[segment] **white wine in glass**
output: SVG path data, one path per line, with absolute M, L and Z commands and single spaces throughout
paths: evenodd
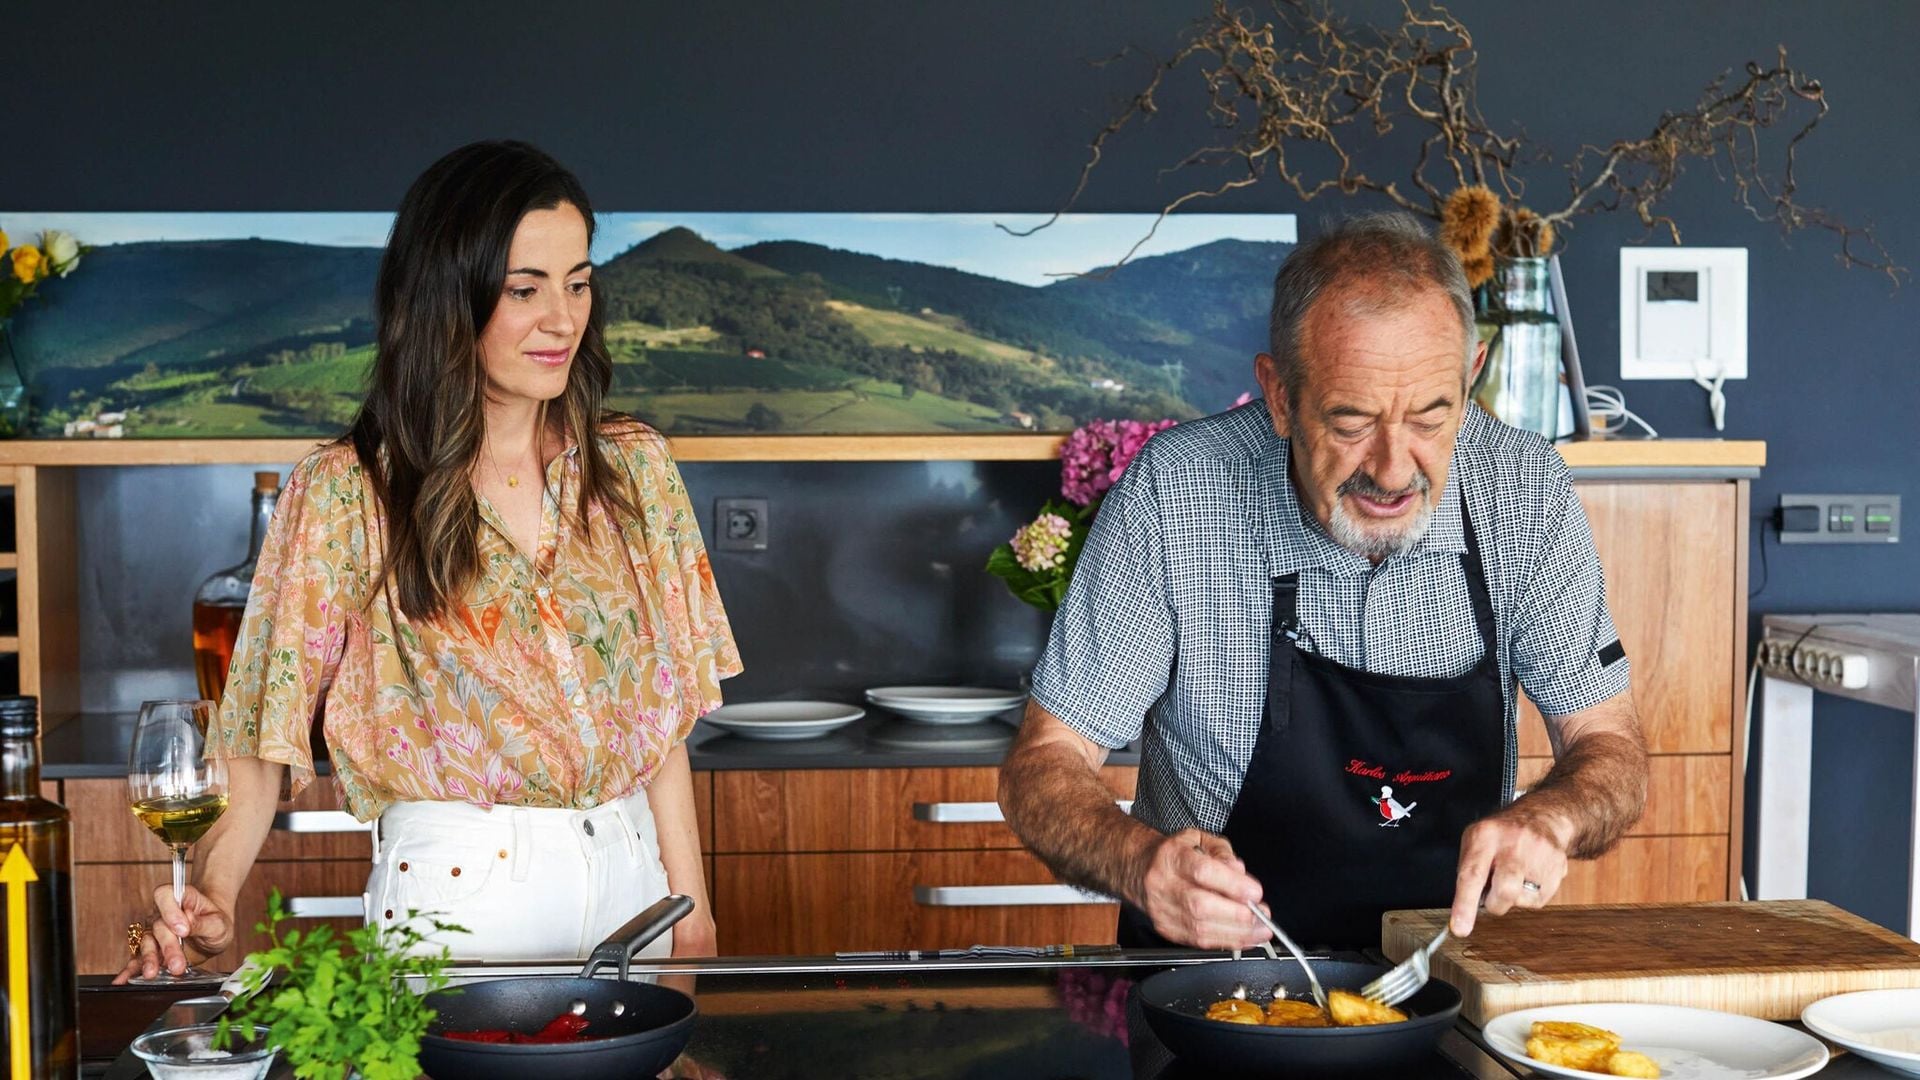
M 204 835 L 228 807 L 226 764 L 208 746 L 206 735 L 213 719 L 214 702 L 203 700 L 165 700 L 144 702 L 134 731 L 128 773 L 131 807 L 136 817 L 168 846 L 172 855 L 172 891 L 176 904 L 185 898 L 187 849 Z M 163 969 L 156 977 L 131 979 L 133 983 L 156 984 L 204 980 L 215 976 L 190 967 L 180 975 L 171 975 Z

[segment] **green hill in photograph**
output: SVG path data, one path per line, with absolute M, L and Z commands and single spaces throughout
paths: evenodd
M 1250 360 L 1262 343 L 1269 278 L 1288 245 L 1223 241 L 1132 263 L 1113 273 L 1033 287 L 944 267 L 789 241 L 772 241 L 727 251 L 689 229 L 670 227 L 595 268 L 595 290 L 615 368 L 612 404 L 677 433 L 719 431 L 895 432 L 1063 430 L 1092 417 L 1183 418 L 1218 409 L 1251 384 Z M 237 239 L 206 241 L 153 241 L 103 246 L 90 254 L 85 272 L 60 282 L 16 321 L 14 338 L 34 403 L 36 430 L 49 435 L 111 429 L 129 436 L 333 434 L 352 418 L 374 357 L 370 303 L 379 250 Z

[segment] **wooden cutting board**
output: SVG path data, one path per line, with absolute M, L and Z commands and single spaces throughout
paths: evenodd
M 1538 1006 L 1601 1001 L 1671 1004 L 1714 1009 L 1772 1020 L 1795 1020 L 1807 1003 L 1853 990 L 1920 987 L 1920 944 L 1821 900 L 1569 906 L 1481 917 L 1470 939 L 1450 938 L 1433 956 L 1433 975 L 1459 987 L 1464 999 L 1462 1015 L 1477 1025 L 1506 1012 Z M 1447 921 L 1446 909 L 1388 911 L 1383 917 L 1383 952 L 1396 963 L 1429 940 Z

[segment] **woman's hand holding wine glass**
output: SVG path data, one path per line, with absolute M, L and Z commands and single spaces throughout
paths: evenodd
M 229 802 L 225 762 L 209 747 L 205 736 L 213 717 L 214 703 L 203 701 L 150 701 L 143 705 L 133 737 L 128 776 L 132 813 L 170 848 L 172 856 L 172 889 L 158 894 L 160 912 L 150 931 L 158 956 L 143 941 L 122 975 L 135 984 L 161 984 L 210 977 L 188 964 L 179 973 L 168 973 L 166 961 L 185 943 L 208 955 L 226 948 L 233 936 L 231 915 L 186 882 L 186 852 L 224 813 Z M 154 972 L 146 972 L 150 955 Z

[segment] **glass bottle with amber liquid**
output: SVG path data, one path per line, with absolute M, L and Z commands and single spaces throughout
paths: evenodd
M 247 558 L 243 562 L 213 574 L 202 583 L 195 595 L 192 612 L 193 644 L 198 687 L 201 698 L 220 703 L 249 595 L 258 557 L 274 512 L 280 490 L 279 474 L 270 470 L 254 473 L 251 534 Z
M 41 795 L 37 699 L 0 696 L 0 892 L 4 893 L 5 924 L 0 927 L 0 985 L 8 1047 L 4 1076 L 41 1080 L 77 1080 L 80 1074 L 77 1034 L 77 976 L 71 872 L 71 823 L 67 809 Z

